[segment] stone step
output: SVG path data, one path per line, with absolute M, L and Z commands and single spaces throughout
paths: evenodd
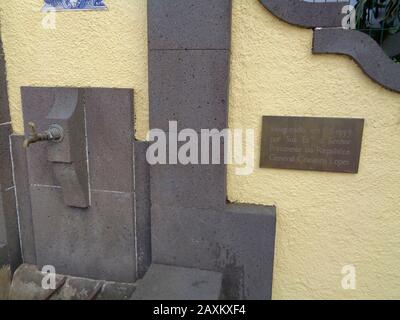
M 222 274 L 217 272 L 207 271 L 196 269 L 187 268 L 163 265 L 159 264 L 152 264 L 143 279 L 136 283 L 136 289 L 130 300 L 217 300 L 220 298 L 222 285 Z
M 47 289 L 42 287 L 42 281 L 45 275 L 34 265 L 23 264 L 16 271 L 13 278 L 10 291 L 10 299 L 13 300 L 128 300 L 135 289 L 135 285 L 130 283 L 121 283 L 97 280 L 61 275 L 56 275 L 56 287 L 53 289 Z

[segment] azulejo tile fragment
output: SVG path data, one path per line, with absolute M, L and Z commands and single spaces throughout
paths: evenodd
M 104 0 L 44 0 L 44 5 L 43 10 L 54 9 L 58 11 L 73 10 L 103 10 L 107 9 L 107 7 Z

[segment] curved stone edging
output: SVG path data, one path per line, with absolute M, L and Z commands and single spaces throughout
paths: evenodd
M 340 27 L 342 24 L 342 20 L 344 16 L 342 13 L 342 8 L 349 3 L 349 1 L 337 2 L 321 2 L 323 3 L 306 2 L 302 0 L 259 0 L 272 14 L 287 22 L 299 26 L 308 28 L 321 27 Z
M 369 77 L 383 86 L 389 89 L 400 93 L 400 65 L 391 60 L 376 42 L 366 34 L 356 30 L 336 29 L 329 28 L 325 29 L 316 29 L 314 32 L 313 49 L 313 53 L 318 54 L 343 54 L 352 57 Z

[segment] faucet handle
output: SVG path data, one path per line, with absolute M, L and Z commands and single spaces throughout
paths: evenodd
M 30 132 L 30 137 L 37 137 L 37 133 L 36 124 L 34 122 L 30 122 L 28 123 Z
M 23 143 L 24 148 L 28 148 L 30 144 L 35 142 L 39 141 L 39 138 L 37 132 L 36 126 L 34 122 L 30 122 L 28 123 L 29 129 L 29 138 L 24 140 L 24 145 Z

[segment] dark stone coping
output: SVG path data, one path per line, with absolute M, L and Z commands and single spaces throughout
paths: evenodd
M 306 2 L 302 0 L 260 0 L 261 3 L 273 14 L 279 18 L 289 23 L 299 26 L 308 28 L 321 27 L 340 27 L 342 24 L 342 20 L 344 16 L 342 12 L 343 7 L 349 3 L 349 1 L 327 2 L 316 3 L 314 2 Z
M 400 65 L 391 60 L 376 42 L 366 34 L 356 30 L 352 30 L 328 28 L 326 29 L 316 29 L 314 32 L 313 49 L 313 53 L 318 54 L 343 54 L 352 57 L 367 75 L 372 79 L 386 88 L 400 93 Z

